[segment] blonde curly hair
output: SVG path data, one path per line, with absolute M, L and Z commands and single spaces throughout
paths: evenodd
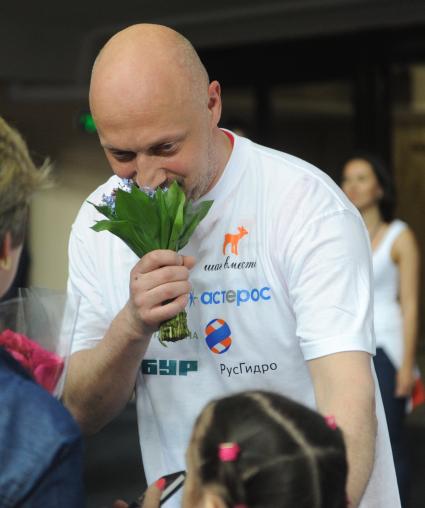
M 48 159 L 38 169 L 32 160 L 25 142 L 19 132 L 10 126 L 4 119 L 0 116 L 0 245 L 3 243 L 6 233 L 10 232 L 12 239 L 12 247 L 16 247 L 22 244 L 25 234 L 29 203 L 33 195 L 38 190 L 51 185 L 50 176 L 51 167 Z

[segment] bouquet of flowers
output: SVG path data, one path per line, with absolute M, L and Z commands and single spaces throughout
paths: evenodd
M 140 188 L 131 180 L 123 179 L 119 187 L 113 191 L 112 195 L 103 197 L 102 203 L 98 205 L 90 203 L 108 219 L 99 221 L 91 228 L 97 231 L 109 231 L 123 240 L 138 257 L 143 257 L 146 253 L 158 249 L 169 249 L 178 251 L 186 245 L 198 224 L 205 217 L 214 201 L 204 201 L 194 205 L 192 201 L 186 199 L 184 192 L 175 180 L 169 187 L 164 189 L 159 187 L 155 190 L 148 188 Z M 186 312 L 184 311 L 173 318 L 160 324 L 159 339 L 164 346 L 164 342 L 175 342 L 183 339 L 189 335 Z
M 72 342 L 79 301 L 77 297 L 67 296 L 61 293 L 50 290 L 32 288 L 20 290 L 20 297 L 0 304 L 0 344 L 36 381 L 57 398 L 62 395 Z

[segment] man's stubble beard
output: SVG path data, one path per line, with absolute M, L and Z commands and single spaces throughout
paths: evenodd
M 211 144 L 209 144 L 208 151 L 207 162 L 207 166 L 205 171 L 201 171 L 199 175 L 198 180 L 193 188 L 189 191 L 187 195 L 188 199 L 195 201 L 199 199 L 208 192 L 213 181 L 217 173 L 218 169 L 216 159 L 213 155 L 213 152 Z

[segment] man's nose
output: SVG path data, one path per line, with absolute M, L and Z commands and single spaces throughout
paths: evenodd
M 153 157 L 143 154 L 137 154 L 136 161 L 136 182 L 139 187 L 147 187 L 155 189 L 160 185 L 166 180 L 166 174 L 164 169 L 159 165 L 157 160 Z

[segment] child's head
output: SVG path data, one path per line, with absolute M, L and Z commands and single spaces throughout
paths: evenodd
M 272 393 L 260 391 L 249 391 L 213 401 L 206 406 L 196 421 L 187 455 L 188 468 L 183 503 L 183 508 L 233 508 L 238 507 L 259 508 L 345 508 L 347 467 L 345 447 L 341 431 L 333 426 L 316 412 L 282 396 Z

